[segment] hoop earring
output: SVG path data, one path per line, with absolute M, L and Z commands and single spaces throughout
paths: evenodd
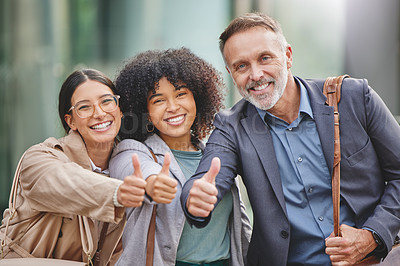
M 153 124 L 149 121 L 145 126 L 146 129 L 148 133 L 152 133 L 153 132 L 155 128 Z

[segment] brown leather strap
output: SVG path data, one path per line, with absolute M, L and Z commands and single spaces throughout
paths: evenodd
M 339 117 L 338 104 L 341 98 L 341 87 L 343 79 L 350 76 L 348 74 L 336 77 L 328 77 L 324 84 L 323 92 L 327 99 L 326 103 L 330 106 L 334 106 L 334 121 L 335 125 L 334 127 L 335 131 L 334 134 L 335 138 L 334 147 L 334 163 L 332 177 L 332 194 L 334 214 L 334 232 L 335 236 L 341 236 L 341 233 L 339 229 L 340 224 L 339 223 L 340 217 L 339 213 L 340 209 L 340 162 L 341 158 L 340 153 Z M 392 263 L 396 262 L 397 263 L 400 259 L 400 244 L 398 245 L 394 245 L 391 251 L 383 262 L 378 258 L 374 256 L 370 256 L 365 258 L 355 265 L 396 265 Z
M 340 227 L 340 162 L 341 158 L 340 147 L 340 141 L 339 122 L 340 118 L 338 110 L 338 104 L 341 98 L 341 87 L 343 79 L 349 76 L 348 74 L 336 77 L 328 77 L 324 83 L 323 92 L 327 99 L 326 103 L 330 106 L 334 106 L 334 161 L 332 175 L 332 195 L 333 205 L 334 227 L 334 232 L 335 236 L 341 236 Z
M 155 239 L 155 233 L 156 213 L 156 205 L 154 205 L 153 208 L 152 214 L 149 227 L 147 238 L 146 258 L 146 266 L 153 266 L 154 253 Z
M 95 254 L 93 258 L 93 264 L 94 266 L 98 266 L 100 262 L 100 254 L 104 245 L 105 240 L 109 224 L 110 223 L 106 222 L 102 224 L 104 225 L 103 226 L 101 231 L 100 238 L 98 244 L 98 246 Z
M 157 204 L 153 206 L 152 214 L 149 226 L 147 237 L 146 257 L 146 266 L 153 266 L 154 255 L 155 237 L 156 214 L 156 212 Z M 158 163 L 158 161 L 155 155 L 151 149 L 149 147 L 149 150 L 155 162 Z

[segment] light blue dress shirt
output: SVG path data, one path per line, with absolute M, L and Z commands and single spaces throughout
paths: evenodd
M 279 168 L 289 221 L 291 226 L 288 265 L 331 265 L 329 257 L 325 252 L 325 240 L 333 231 L 333 209 L 331 193 L 331 178 L 322 149 L 307 91 L 303 84 L 296 79 L 296 81 L 300 86 L 301 94 L 298 118 L 290 124 L 263 110 L 257 109 L 261 117 L 271 130 L 272 139 Z M 350 226 L 354 226 L 354 214 L 342 197 L 340 210 L 341 214 L 341 222 Z

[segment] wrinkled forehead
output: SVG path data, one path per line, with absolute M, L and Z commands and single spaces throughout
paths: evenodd
M 238 58 L 246 57 L 255 52 L 258 53 L 267 51 L 276 52 L 283 52 L 282 45 L 277 34 L 271 31 L 261 27 L 254 27 L 244 31 L 236 33 L 230 37 L 227 41 L 225 45 L 223 54 L 227 64 L 231 64 L 231 61 Z

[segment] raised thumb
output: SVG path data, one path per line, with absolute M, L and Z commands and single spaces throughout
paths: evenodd
M 210 183 L 215 184 L 215 179 L 220 170 L 220 164 L 221 166 L 220 160 L 218 157 L 214 157 L 212 160 L 210 167 L 208 171 L 203 177 L 204 179 Z
M 164 160 L 162 168 L 160 172 L 160 173 L 168 176 L 169 174 L 169 170 L 171 159 L 171 157 L 169 153 L 167 151 L 164 156 Z
M 134 176 L 138 177 L 143 178 L 143 176 L 141 170 L 140 164 L 137 153 L 132 155 L 133 172 L 133 176 Z

